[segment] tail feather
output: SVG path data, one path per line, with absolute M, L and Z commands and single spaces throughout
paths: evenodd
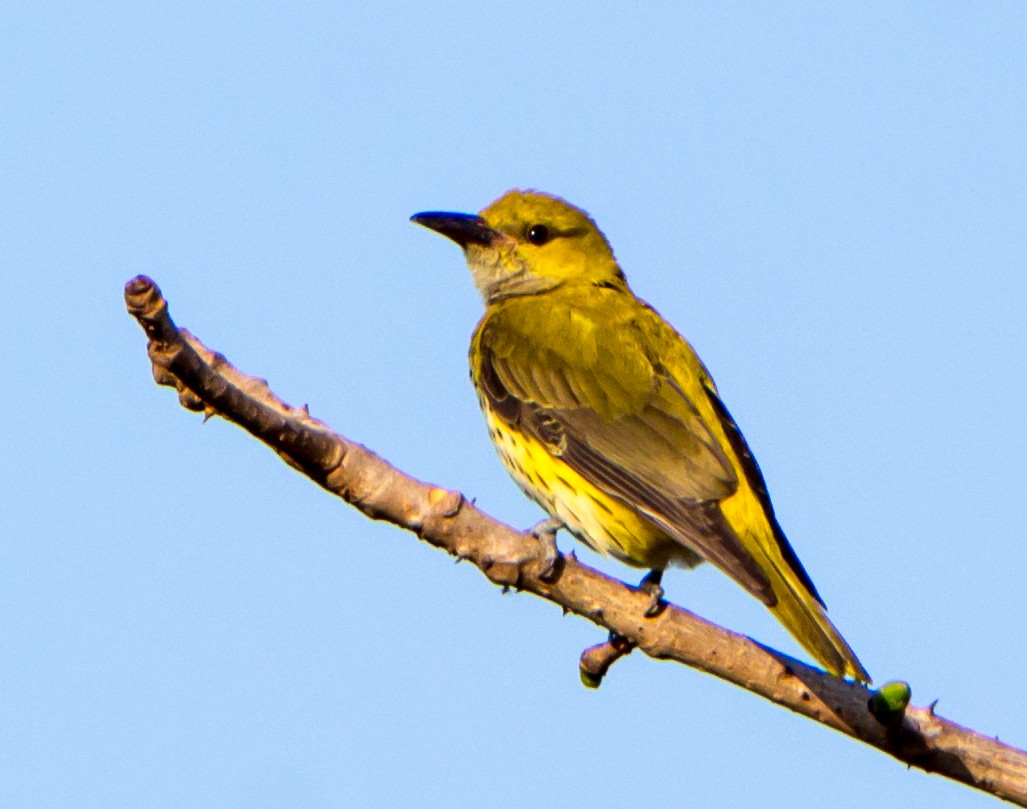
M 830 672 L 838 676 L 850 676 L 859 682 L 870 683 L 870 678 L 852 650 L 829 620 L 817 591 L 777 522 L 763 476 L 740 431 L 720 399 L 711 381 L 706 381 L 705 389 L 728 444 L 734 452 L 740 472 L 741 484 L 735 494 L 719 502 L 720 510 L 758 566 L 769 580 L 777 603 L 768 605 L 775 615 L 808 652 Z M 761 595 L 725 566 L 726 571 L 756 596 Z
M 871 678 L 857 658 L 854 652 L 828 618 L 824 609 L 802 586 L 803 585 L 774 564 L 771 577 L 773 588 L 777 597 L 777 604 L 771 608 L 775 615 L 803 647 L 829 672 L 838 676 L 849 676 L 859 682 L 869 683 Z

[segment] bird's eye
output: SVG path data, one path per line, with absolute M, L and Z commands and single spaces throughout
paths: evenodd
M 546 243 L 550 238 L 550 234 L 549 230 L 545 225 L 539 224 L 535 224 L 530 227 L 527 232 L 527 240 L 536 246 L 540 246 Z

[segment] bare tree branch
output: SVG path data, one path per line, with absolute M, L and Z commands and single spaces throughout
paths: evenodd
M 909 765 L 954 779 L 1022 806 L 1027 806 L 1027 753 L 943 719 L 930 708 L 908 707 L 888 721 L 876 718 L 867 705 L 876 692 L 841 679 L 708 622 L 671 604 L 654 617 L 644 617 L 651 596 L 581 564 L 572 553 L 562 555 L 554 572 L 548 569 L 544 547 L 533 534 L 517 531 L 479 511 L 459 493 L 410 478 L 366 448 L 339 435 L 301 409 L 294 408 L 277 398 L 263 381 L 245 375 L 170 320 L 166 301 L 153 281 L 140 275 L 125 286 L 126 305 L 149 337 L 148 352 L 158 384 L 176 387 L 183 407 L 232 420 L 276 451 L 285 461 L 368 516 L 410 530 L 429 543 L 476 565 L 492 582 L 530 592 L 613 632 L 616 638 L 586 651 L 582 657 L 582 678 L 595 685 L 614 661 L 636 647 L 653 658 L 676 661 L 716 676 L 879 749 Z

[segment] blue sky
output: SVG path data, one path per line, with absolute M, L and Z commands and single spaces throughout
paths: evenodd
M 619 663 L 597 693 L 578 685 L 576 656 L 602 633 L 527 595 L 503 595 L 475 571 L 327 496 L 233 426 L 188 414 L 150 380 L 141 332 L 123 311 L 122 283 L 142 271 L 162 285 L 176 320 L 280 393 L 418 477 L 461 490 L 501 520 L 527 527 L 541 516 L 506 477 L 488 441 L 466 373 L 466 346 L 481 307 L 456 247 L 406 221 L 420 209 L 478 210 L 511 186 L 546 189 L 587 208 L 608 235 L 635 289 L 692 340 L 762 464 L 781 522 L 839 626 L 877 680 L 908 679 L 916 703 L 1023 747 L 1027 553 L 1022 516 L 1027 354 L 1027 8 L 1017 2 L 980 4 L 601 4 L 274 4 L 250 3 L 9 4 L 0 31 L 0 418 L 0 650 L 0 805 L 26 807 L 627 805 L 990 807 L 995 800 L 921 773 L 705 675 L 635 655 Z M 668 598 L 791 654 L 802 654 L 767 612 L 714 569 L 667 576 Z M 579 555 L 626 579 L 639 574 L 578 549 Z

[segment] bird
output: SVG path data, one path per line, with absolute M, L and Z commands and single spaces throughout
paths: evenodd
M 648 572 L 642 583 L 654 597 L 646 616 L 658 615 L 663 571 L 671 565 L 691 568 L 705 561 L 713 564 L 766 606 L 812 657 L 831 674 L 869 684 L 870 676 L 827 616 L 825 605 L 777 521 L 762 472 L 709 373 L 690 344 L 656 310 L 633 293 L 605 235 L 586 212 L 554 195 L 514 188 L 476 214 L 425 211 L 410 219 L 460 245 L 486 309 L 471 338 L 470 371 L 490 436 L 505 467 L 522 490 L 550 516 L 535 535 L 563 527 L 591 549 Z

